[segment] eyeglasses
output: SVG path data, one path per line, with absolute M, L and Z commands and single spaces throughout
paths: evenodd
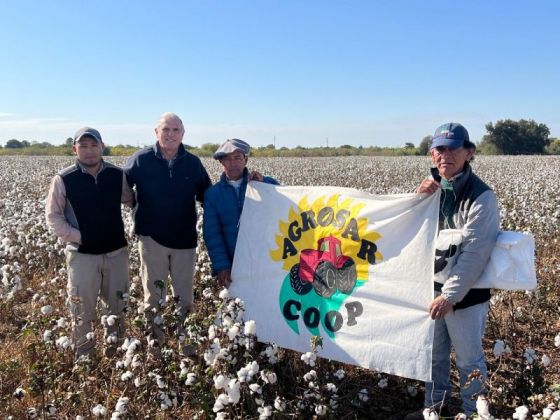
M 450 154 L 457 154 L 462 149 L 461 147 L 455 148 L 451 148 L 447 146 L 438 146 L 432 149 L 439 155 L 443 155 L 446 152 Z

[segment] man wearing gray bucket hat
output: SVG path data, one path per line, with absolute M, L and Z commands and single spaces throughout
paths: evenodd
M 73 328 L 73 340 L 77 357 L 89 355 L 95 351 L 95 340 L 91 338 L 92 324 L 96 317 L 97 300 L 99 296 L 106 310 L 104 318 L 105 340 L 105 355 L 115 354 L 117 345 L 124 337 L 125 326 L 122 314 L 126 307 L 126 295 L 128 291 L 128 252 L 121 212 L 121 202 L 130 206 L 133 202 L 133 197 L 126 185 L 126 180 L 121 169 L 102 159 L 103 143 L 99 131 L 90 127 L 82 127 L 74 136 L 72 148 L 77 157 L 76 163 L 60 171 L 52 180 L 47 198 L 46 209 L 47 223 L 59 238 L 67 244 L 65 249 L 68 277 L 67 293 Z
M 244 202 L 247 185 L 249 181 L 258 181 L 273 184 L 279 184 L 275 179 L 263 175 L 256 171 L 249 172 L 246 166 L 250 151 L 250 145 L 241 139 L 227 139 L 213 155 L 214 159 L 219 160 L 224 169 L 219 182 L 207 190 L 204 199 L 203 236 L 211 260 L 213 273 L 217 275 L 218 283 L 224 287 L 228 287 L 231 281 L 231 270 L 238 232 L 240 218 Z

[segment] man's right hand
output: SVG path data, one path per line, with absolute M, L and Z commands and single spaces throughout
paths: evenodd
M 228 288 L 231 283 L 231 269 L 226 269 L 228 270 L 224 270 L 218 271 L 217 275 L 218 283 L 223 287 Z
M 417 193 L 425 193 L 432 194 L 436 192 L 440 187 L 439 183 L 432 179 L 424 179 L 420 185 L 416 190 Z

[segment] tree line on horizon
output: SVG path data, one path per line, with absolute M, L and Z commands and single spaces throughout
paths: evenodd
M 556 155 L 560 154 L 560 139 L 550 137 L 550 130 L 545 124 L 523 119 L 516 121 L 508 119 L 496 121 L 495 125 L 491 122 L 485 125 L 487 132 L 477 145 L 478 153 L 485 155 L 541 155 L 545 154 Z M 272 144 L 252 149 L 252 156 L 260 157 L 335 156 L 366 155 L 393 156 L 404 156 L 427 155 L 432 144 L 432 135 L 427 135 L 419 142 L 418 146 L 411 142 L 406 142 L 403 147 L 353 146 L 348 144 L 335 147 L 316 147 L 308 148 L 303 146 L 277 148 Z M 47 142 L 42 142 L 12 139 L 8 140 L 3 148 L 0 144 L 0 154 L 7 155 L 15 154 L 28 155 L 72 155 L 72 148 L 73 140 L 70 136 L 62 145 L 55 146 Z M 105 146 L 104 155 L 119 156 L 128 156 L 140 148 L 129 145 Z M 204 157 L 212 156 L 219 146 L 219 143 L 204 143 L 199 148 L 185 144 L 186 149 L 199 156 Z

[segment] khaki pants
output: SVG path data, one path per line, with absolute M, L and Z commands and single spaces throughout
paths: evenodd
M 177 300 L 182 324 L 187 315 L 193 308 L 193 281 L 195 257 L 195 249 L 176 249 L 168 248 L 159 244 L 149 236 L 139 236 L 139 251 L 141 259 L 141 268 L 144 293 L 144 306 L 150 335 L 157 340 L 161 347 L 164 342 L 164 336 L 161 327 L 153 322 L 155 316 L 160 310 L 160 301 L 165 303 L 168 276 L 170 277 L 172 294 Z M 163 288 L 155 286 L 157 281 L 163 281 Z
M 67 288 L 68 298 L 67 302 L 70 310 L 73 326 L 73 339 L 78 357 L 90 353 L 94 348 L 96 340 L 88 340 L 86 336 L 92 329 L 92 324 L 96 317 L 97 300 L 100 296 L 104 309 L 104 315 L 114 315 L 118 317 L 113 326 L 108 326 L 105 332 L 105 339 L 108 335 L 115 334 L 120 342 L 124 337 L 125 329 L 123 311 L 127 304 L 122 298 L 123 293 L 128 293 L 129 277 L 128 255 L 127 247 L 105 254 L 96 255 L 81 253 L 68 246 L 65 251 L 68 271 L 68 281 Z

